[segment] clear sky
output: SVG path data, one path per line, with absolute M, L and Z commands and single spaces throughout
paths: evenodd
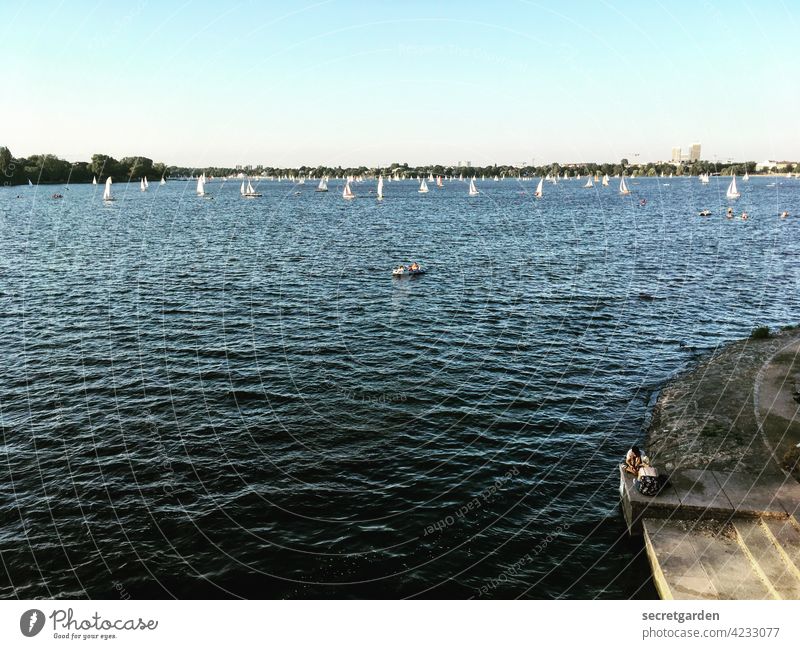
M 0 9 L 1 62 L 0 139 L 16 156 L 48 152 L 77 161 L 99 151 L 113 156 L 144 155 L 171 164 L 362 164 L 453 162 L 491 163 L 644 160 L 668 159 L 672 146 L 701 142 L 705 159 L 800 159 L 800 48 L 800 2 L 793 0 L 756 2 L 670 1 L 394 1 L 193 2 L 1 1 Z

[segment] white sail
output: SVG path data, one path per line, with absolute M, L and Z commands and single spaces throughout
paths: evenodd
M 609 186 L 609 178 L 607 174 L 606 173 L 603 177 L 602 181 L 602 185 L 605 186 Z
M 445 186 L 443 184 L 442 178 L 441 176 L 437 176 L 436 183 L 437 187 L 441 187 Z
M 383 197 L 383 179 L 382 175 L 380 175 L 378 180 L 377 189 L 377 199 L 382 201 Z
M 418 190 L 418 193 L 428 193 L 428 188 L 425 180 L 424 177 L 421 181 L 421 182 L 420 186 Z
M 434 178 L 432 173 L 430 173 L 428 178 L 428 182 L 434 183 Z
M 109 201 L 114 200 L 112 194 L 112 189 L 111 191 L 112 183 L 112 178 L 109 176 L 106 181 L 103 196 L 103 201 Z
M 535 192 L 534 195 L 535 197 L 540 198 L 543 196 L 543 187 L 544 179 L 540 179 Z
M 144 192 L 145 190 L 146 192 L 146 187 L 145 182 L 143 177 L 140 181 L 140 191 Z
M 624 176 L 620 179 L 620 183 L 619 190 L 621 194 L 629 194 L 630 192 L 626 185 Z
M 742 180 L 746 182 L 749 181 L 749 175 L 747 171 L 746 171 L 742 179 Z
M 243 196 L 245 193 L 245 184 L 243 179 L 240 186 L 240 194 Z
M 196 192 L 198 196 L 205 196 L 205 192 L 204 187 L 206 182 L 204 173 L 202 173 L 197 180 Z
M 92 184 L 94 185 L 97 185 L 97 180 L 95 175 L 93 178 Z
M 28 180 L 28 185 L 29 187 L 33 187 L 33 184 L 29 178 Z
M 160 185 L 162 186 L 166 184 L 166 181 L 164 176 L 163 175 L 160 181 Z
M 740 197 L 740 194 L 737 187 L 736 182 L 736 177 L 734 174 L 726 192 L 726 197 L 729 199 L 734 199 Z
M 469 196 L 475 196 L 479 194 L 479 192 L 476 187 L 475 184 L 475 179 L 474 177 L 470 180 L 469 191 Z
M 343 198 L 347 199 L 351 199 L 355 198 L 355 196 L 352 191 L 350 187 L 350 182 L 351 181 L 347 180 L 343 191 Z
M 320 180 L 319 184 L 316 190 L 316 191 L 321 192 L 328 192 L 327 179 L 324 175 Z
M 147 177 L 145 176 L 143 180 L 144 180 L 144 185 L 145 189 L 148 189 L 149 187 L 149 183 Z
M 256 193 L 249 179 L 248 178 L 247 187 L 247 193 L 250 194 L 254 194 Z
M 593 186 L 592 178 L 590 176 L 587 180 L 586 184 L 582 187 L 587 188 L 592 188 Z

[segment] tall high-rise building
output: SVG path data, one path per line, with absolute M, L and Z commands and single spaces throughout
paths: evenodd
M 674 163 L 680 163 L 681 161 L 681 148 L 679 147 L 673 147 L 672 150 L 672 154 L 671 161 Z
M 690 148 L 689 161 L 694 162 L 700 160 L 701 150 L 701 143 L 692 143 Z

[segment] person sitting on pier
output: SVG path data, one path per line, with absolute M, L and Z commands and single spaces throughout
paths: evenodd
M 639 470 L 643 465 L 641 453 L 639 447 L 635 445 L 627 452 L 625 459 L 625 471 L 633 475 L 638 477 Z
M 636 479 L 634 483 L 635 488 L 643 495 L 648 496 L 657 496 L 664 482 L 657 468 L 650 465 L 648 459 L 643 457 L 643 464 L 640 468 Z

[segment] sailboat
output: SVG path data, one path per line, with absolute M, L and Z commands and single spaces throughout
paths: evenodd
M 145 180 L 143 177 L 140 181 L 140 191 L 145 192 L 147 188 L 146 183 L 145 185 Z
M 324 175 L 320 180 L 319 184 L 315 190 L 317 192 L 328 192 L 327 179 Z
M 166 181 L 164 176 L 162 174 L 162 177 L 159 184 L 162 186 L 166 184 Z
M 112 185 L 112 179 L 110 175 L 106 180 L 103 196 L 103 201 L 114 201 L 115 199 L 113 198 L 111 189 Z
M 377 200 L 383 200 L 383 178 L 381 174 L 378 179 L 377 190 Z
M 475 185 L 475 178 L 473 177 L 470 181 L 469 190 L 468 194 L 470 195 L 468 196 L 477 196 L 479 193 Z
M 92 184 L 94 185 L 97 185 L 97 180 L 95 175 L 93 178 Z
M 33 184 L 29 178 L 28 180 L 28 185 L 29 187 L 33 187 Z
M 207 195 L 204 188 L 206 183 L 206 178 L 204 172 L 197 178 L 196 192 L 198 196 L 203 197 Z
M 584 184 L 583 188 L 592 188 L 593 186 L 592 178 L 588 176 L 586 184 Z
M 240 193 L 242 197 L 247 198 L 261 197 L 263 195 L 257 192 L 253 187 L 248 177 L 247 179 L 247 184 L 245 187 L 245 180 L 242 181 L 240 189 Z
M 742 179 L 744 182 L 748 182 L 749 180 L 749 175 L 747 171 L 746 171 Z
M 703 184 L 708 184 L 709 182 L 709 177 L 708 173 L 703 173 L 705 174 L 700 174 L 699 179 L 702 185 Z
M 343 194 L 342 193 L 343 198 L 348 200 L 356 198 L 350 187 L 350 182 L 351 181 L 347 180 L 344 187 Z
M 149 183 L 147 178 L 145 175 L 144 180 L 144 182 L 145 190 L 149 188 Z
M 627 186 L 625 182 L 625 178 L 626 177 L 622 176 L 620 182 L 619 190 L 621 194 L 625 195 L 630 194 L 630 191 Z
M 424 177 L 421 181 L 421 182 L 420 186 L 418 190 L 418 193 L 428 193 L 428 188 L 425 180 Z
M 543 195 L 543 185 L 544 179 L 540 179 L 535 192 L 534 195 L 537 198 L 541 198 Z
M 606 186 L 605 187 L 609 186 L 609 178 L 607 174 L 604 174 L 602 181 L 602 186 Z
M 441 189 L 444 185 L 443 184 L 442 178 L 441 176 L 437 176 L 436 182 L 436 186 Z
M 740 194 L 737 187 L 736 182 L 736 178 L 735 174 L 734 174 L 726 192 L 726 199 L 734 199 L 740 197 Z
M 434 183 L 434 178 L 432 173 L 430 173 L 428 178 L 428 182 Z

